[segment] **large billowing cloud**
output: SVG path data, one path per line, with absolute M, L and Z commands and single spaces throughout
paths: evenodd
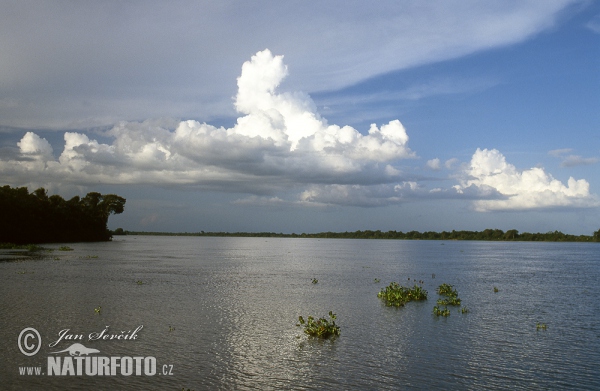
M 65 132 L 63 153 L 56 157 L 50 143 L 33 132 L 27 132 L 17 144 L 18 148 L 0 158 L 0 172 L 7 183 L 52 187 L 64 185 L 130 184 L 189 187 L 244 194 L 237 204 L 272 205 L 292 204 L 308 205 L 383 206 L 424 199 L 469 199 L 478 211 L 598 206 L 598 198 L 590 193 L 588 181 L 570 178 L 566 186 L 540 168 L 519 171 L 497 150 L 477 149 L 459 185 L 453 187 L 428 189 L 427 184 L 400 163 L 417 156 L 408 146 L 409 136 L 399 119 L 380 126 L 373 124 L 363 133 L 349 126 L 330 124 L 319 115 L 311 98 L 303 93 L 278 92 L 278 88 L 289 72 L 281 57 L 264 49 L 243 64 L 234 105 L 240 116 L 231 128 L 219 127 L 193 120 L 179 121 L 164 119 L 120 123 L 102 134 L 110 143 L 96 141 L 88 134 Z M 437 157 L 425 163 L 430 170 L 442 171 L 442 162 Z M 455 158 L 445 161 L 446 170 L 461 169 Z
M 520 171 L 513 165 L 506 162 L 505 157 L 498 150 L 477 149 L 471 160 L 469 168 L 464 172 L 469 176 L 454 188 L 459 192 L 475 188 L 481 194 L 497 194 L 496 199 L 478 200 L 474 202 L 475 209 L 479 211 L 508 210 L 520 210 L 565 207 L 591 207 L 600 205 L 599 198 L 589 192 L 589 183 L 583 179 L 577 180 L 570 177 L 565 185 L 538 167 Z
M 373 124 L 365 135 L 351 127 L 330 124 L 318 114 L 311 99 L 303 93 L 278 93 L 277 88 L 288 73 L 282 56 L 275 56 L 268 50 L 259 52 L 243 65 L 241 75 L 238 79 L 238 93 L 235 99 L 235 107 L 241 115 L 232 128 L 217 127 L 193 120 L 182 121 L 152 120 L 141 122 L 122 122 L 103 134 L 114 140 L 109 144 L 99 142 L 84 134 L 72 132 L 64 133 L 65 148 L 56 160 L 49 142 L 29 131 L 18 144 L 22 158 L 0 162 L 2 175 L 17 182 L 20 177 L 36 183 L 91 184 L 179 184 L 232 192 L 242 192 L 261 195 L 296 189 L 301 192 L 303 186 L 336 185 L 352 185 L 365 186 L 391 183 L 401 179 L 400 171 L 394 167 L 397 161 L 415 157 L 415 153 L 408 148 L 408 135 L 400 121 L 394 120 L 379 127 Z

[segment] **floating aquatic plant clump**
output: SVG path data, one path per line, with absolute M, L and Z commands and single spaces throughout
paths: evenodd
M 461 299 L 457 297 L 448 297 L 444 299 L 438 299 L 436 304 L 445 306 L 449 305 L 456 306 L 460 306 L 461 304 Z
M 457 297 L 458 295 L 457 291 L 453 288 L 453 285 L 452 285 L 444 283 L 437 288 L 437 293 L 440 295 L 448 296 L 449 297 Z
M 298 326 L 304 325 L 304 332 L 308 335 L 324 339 L 334 336 L 340 336 L 340 327 L 335 324 L 336 315 L 330 311 L 329 312 L 330 321 L 329 319 L 323 317 L 319 319 L 315 319 L 315 318 L 309 315 L 306 321 L 302 316 L 299 316 L 299 322 Z
M 427 291 L 418 285 L 414 285 L 413 288 L 404 287 L 395 282 L 392 282 L 378 293 L 378 297 L 385 301 L 387 306 L 392 306 L 399 307 L 410 301 L 416 301 L 427 300 Z
M 445 307 L 449 305 L 454 306 L 461 306 L 461 300 L 458 296 L 457 290 L 451 285 L 446 283 L 442 283 L 437 289 L 437 293 L 441 296 L 445 296 L 445 298 L 441 298 L 437 300 L 437 306 L 434 307 L 433 312 L 436 316 L 450 316 L 450 311 Z M 470 312 L 465 306 L 459 311 L 463 314 Z M 443 310 L 439 305 L 440 306 L 444 306 Z

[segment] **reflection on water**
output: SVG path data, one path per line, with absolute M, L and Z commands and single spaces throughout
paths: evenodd
M 0 365 L 0 378 L 7 389 L 182 389 L 460 389 L 540 389 L 555 388 L 600 389 L 597 365 L 600 360 L 600 328 L 597 322 L 600 270 L 597 244 L 516 243 L 242 238 L 144 237 L 119 237 L 111 243 L 69 244 L 73 252 L 54 252 L 44 259 L 0 263 L 2 324 L 0 338 L 3 359 Z M 172 375 L 87 377 L 19 376 L 18 366 L 44 366 L 52 349 L 47 346 L 64 328 L 85 335 L 108 328 L 116 333 L 133 329 L 143 324 L 138 340 L 82 341 L 107 356 L 155 356 L 159 369 L 172 365 Z M 422 279 L 430 299 L 397 309 L 383 306 L 375 294 L 392 280 L 410 286 Z M 337 314 L 342 336 L 332 341 L 310 340 L 296 324 L 299 316 L 324 316 L 331 310 Z M 469 313 L 463 314 L 453 307 L 449 318 L 435 317 L 431 312 L 437 298 L 436 287 L 444 282 L 454 285 Z M 17 338 L 24 327 L 35 327 L 45 342 L 37 355 L 29 358 L 18 351 Z M 548 330 L 536 330 L 536 322 L 547 323 Z M 63 349 L 70 344 L 65 340 L 57 346 Z M 100 315 L 93 311 L 101 305 Z

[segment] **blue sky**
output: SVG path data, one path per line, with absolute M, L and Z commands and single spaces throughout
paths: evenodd
M 157 1 L 52 3 L 1 1 L 4 11 L 0 18 L 0 173 L 1 184 L 45 188 L 66 198 L 94 191 L 127 197 L 125 213 L 110 218 L 109 227 L 153 231 L 245 231 L 304 232 L 372 230 L 479 230 L 495 228 L 534 232 L 558 231 L 587 235 L 600 228 L 600 3 L 590 1 L 465 1 L 321 2 L 309 6 L 303 2 L 235 2 Z

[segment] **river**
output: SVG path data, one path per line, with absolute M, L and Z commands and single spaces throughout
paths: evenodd
M 600 389 L 600 245 L 596 243 L 557 243 L 256 238 L 119 236 L 111 242 L 57 244 L 40 258 L 0 262 L 1 293 L 0 364 L 0 389 L 27 390 L 136 389 L 249 390 L 309 389 L 387 390 Z M 402 308 L 386 307 L 376 294 L 393 280 L 405 286 L 420 284 L 428 293 L 428 301 L 408 303 Z M 329 310 L 336 314 L 341 336 L 324 342 L 305 335 L 297 317 L 327 317 Z M 442 282 L 453 285 L 462 301 L 462 307 L 450 307 L 450 317 L 435 316 L 432 311 L 439 297 L 435 290 Z M 86 356 L 71 356 L 66 350 L 77 342 L 92 350 Z M 73 251 L 58 251 L 61 245 L 72 247 Z

